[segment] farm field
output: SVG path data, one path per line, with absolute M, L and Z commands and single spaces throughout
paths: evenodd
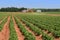
M 54 13 L 56 12 L 49 12 L 51 13 L 47 12 L 43 13 L 45 12 L 39 13 L 28 13 L 14 12 L 0 12 L 0 40 L 60 40 L 60 16 L 59 12 Z

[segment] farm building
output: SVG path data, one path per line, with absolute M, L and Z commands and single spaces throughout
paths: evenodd
M 34 12 L 34 10 L 32 9 L 28 9 L 27 12 Z
M 22 10 L 22 12 L 34 12 L 34 10 L 30 9 L 26 9 L 28 10 Z
M 26 10 L 22 10 L 22 12 L 26 13 L 28 11 Z
M 36 12 L 41 12 L 41 10 L 36 10 Z

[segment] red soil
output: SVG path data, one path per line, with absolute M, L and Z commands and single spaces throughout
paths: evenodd
M 14 17 L 12 17 L 14 23 L 14 27 L 16 31 L 18 38 L 18 40 L 24 40 L 24 37 L 20 31 L 20 30 L 17 25 L 14 19 Z
M 10 34 L 9 29 L 10 17 L 8 17 L 8 19 L 6 23 L 5 23 L 3 28 L 1 32 L 0 33 L 0 40 L 9 40 L 9 32 Z
M 56 38 L 53 40 L 60 40 L 60 38 Z
M 29 29 L 26 25 L 26 24 L 21 21 L 19 22 L 22 23 L 22 24 L 29 32 L 33 34 L 33 37 L 34 35 L 36 39 L 37 40 L 42 40 L 42 35 L 38 36 L 36 36 L 35 35 L 34 32 Z

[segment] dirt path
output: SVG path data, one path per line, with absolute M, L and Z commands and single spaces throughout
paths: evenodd
M 10 17 L 8 17 L 8 19 L 6 23 L 5 23 L 3 28 L 1 32 L 0 33 L 0 40 L 9 40 L 9 29 Z
M 20 30 L 17 25 L 14 19 L 14 17 L 12 17 L 14 23 L 14 27 L 16 31 L 18 38 L 18 40 L 24 40 L 24 37 L 20 31 Z
M 60 38 L 56 38 L 53 40 L 60 40 Z
M 29 27 L 25 26 L 27 25 L 21 21 L 19 22 L 22 23 L 22 24 L 28 31 L 34 35 L 36 39 L 37 40 L 42 40 L 42 35 L 38 36 L 35 36 L 35 35 L 34 32 L 31 31 Z

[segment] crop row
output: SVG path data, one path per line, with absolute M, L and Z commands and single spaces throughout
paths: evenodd
M 33 25 L 27 21 L 26 21 L 23 19 L 20 20 L 25 23 L 27 26 L 28 27 L 33 31 L 34 31 L 37 36 L 42 34 L 42 39 L 45 40 L 53 40 L 55 39 L 51 36 L 47 36 L 49 35 L 45 33 L 40 29 L 36 26 Z
M 48 30 L 49 32 L 52 32 L 55 37 L 60 37 L 60 32 L 59 31 L 60 31 L 60 27 L 59 26 L 56 26 L 56 27 L 54 25 L 52 27 L 51 26 L 49 26 L 49 24 L 48 25 L 41 25 L 40 22 L 36 23 L 36 21 L 32 21 L 32 23 L 34 23 L 36 26 L 40 27 L 41 29 Z M 45 24 L 47 24 L 46 22 Z M 29 19 L 30 20 L 30 19 Z M 33 20 L 33 19 L 32 20 Z M 31 21 L 30 21 L 31 22 Z M 42 23 L 43 23 L 43 22 Z
M 1 31 L 4 25 L 7 21 L 7 17 L 6 17 L 1 21 L 0 26 L 0 31 Z
M 59 23 L 60 25 L 59 21 L 60 19 L 58 20 L 56 19 L 60 17 L 55 17 L 43 16 L 35 16 L 37 17 L 33 16 L 30 15 L 30 17 L 28 16 L 20 16 L 21 18 L 31 23 L 32 23 L 38 27 L 44 30 L 49 30 L 47 31 L 52 32 L 55 37 L 60 37 L 60 28 Z M 57 21 L 57 22 L 56 23 L 56 21 Z M 58 24 L 57 25 L 57 23 L 58 23 Z
M 18 38 L 15 30 L 14 25 L 12 18 L 11 17 L 10 24 L 10 28 L 9 26 L 10 32 L 10 36 L 9 40 L 18 40 Z
M 24 40 L 35 40 L 35 38 L 31 33 L 27 31 L 23 25 L 18 21 L 20 20 L 15 17 L 15 20 L 18 25 L 18 26 L 20 29 L 22 33 L 25 37 Z

